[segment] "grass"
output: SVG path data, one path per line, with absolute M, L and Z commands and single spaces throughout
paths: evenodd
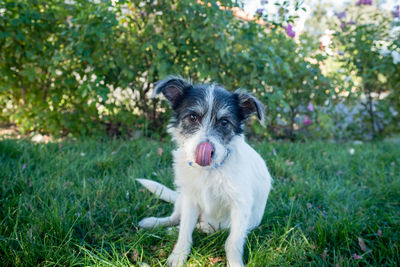
M 36 144 L 27 140 L 5 139 L 0 142 L 0 254 L 3 266 L 73 266 L 77 265 L 102 266 L 117 266 L 138 265 L 163 266 L 177 238 L 177 228 L 161 228 L 150 231 L 138 229 L 137 222 L 144 217 L 166 215 L 172 211 L 172 205 L 159 201 L 133 181 L 135 177 L 144 177 L 160 181 L 171 187 L 173 182 L 170 151 L 173 147 L 170 141 L 162 142 L 145 139 L 125 141 L 68 140 L 60 143 Z M 296 143 L 252 143 L 265 160 L 274 178 L 274 188 L 269 197 L 262 224 L 249 234 L 245 252 L 245 260 L 249 266 L 325 265 L 348 266 L 368 265 L 379 266 L 394 266 L 400 264 L 400 143 L 386 141 L 359 145 L 322 142 Z M 193 249 L 188 262 L 193 266 L 226 266 L 223 245 L 228 232 L 219 232 L 210 236 L 195 231 Z M 161 156 L 157 153 L 160 146 L 165 151 Z M 354 154 L 349 153 L 351 147 L 355 150 Z

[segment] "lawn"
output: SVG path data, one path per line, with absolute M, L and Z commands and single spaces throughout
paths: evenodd
M 62 265 L 117 266 L 138 265 L 163 266 L 177 238 L 177 228 L 162 228 L 151 230 L 137 229 L 138 220 L 148 216 L 165 215 L 172 211 L 171 205 L 157 199 L 135 182 L 135 177 L 144 177 L 159 181 L 171 187 L 173 183 L 170 152 L 173 147 L 170 141 L 161 142 L 145 139 L 128 141 L 118 140 L 98 141 L 91 139 L 81 141 L 68 140 L 60 143 L 36 144 L 27 140 L 5 139 L 0 142 L 0 180 L 1 184 L 0 217 L 0 254 L 3 266 L 45 266 Z M 253 146 L 264 158 L 274 179 L 273 189 L 268 200 L 262 224 L 249 234 L 245 250 L 245 261 L 250 266 L 313 265 L 353 266 L 357 265 L 394 266 L 400 264 L 400 143 L 387 141 L 358 144 L 349 143 L 311 142 L 302 143 L 252 142 Z M 195 232 L 193 249 L 189 259 L 190 266 L 222 266 L 226 264 L 223 247 L 228 232 L 221 232 L 211 235 Z

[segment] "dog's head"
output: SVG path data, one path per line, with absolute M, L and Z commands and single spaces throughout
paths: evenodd
M 169 102 L 173 110 L 173 117 L 169 126 L 169 131 L 179 147 L 184 149 L 186 158 L 189 163 L 194 162 L 201 166 L 217 166 L 223 162 L 229 153 L 229 144 L 234 137 L 242 134 L 244 121 L 249 118 L 252 114 L 256 114 L 262 125 L 264 124 L 264 116 L 265 108 L 263 104 L 252 95 L 241 90 L 238 90 L 233 93 L 226 90 L 222 87 L 215 84 L 204 84 L 194 85 L 183 79 L 178 77 L 170 77 L 158 82 L 155 88 L 154 95 L 162 93 Z

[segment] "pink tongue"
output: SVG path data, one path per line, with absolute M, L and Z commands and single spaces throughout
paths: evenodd
M 212 144 L 208 142 L 204 142 L 204 143 L 199 144 L 196 150 L 196 157 L 195 162 L 201 166 L 206 166 L 210 165 L 211 161 L 211 154 L 213 150 Z

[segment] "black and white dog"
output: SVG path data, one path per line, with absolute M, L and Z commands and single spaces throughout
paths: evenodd
M 168 260 L 169 266 L 183 266 L 190 251 L 192 240 L 192 233 L 196 225 L 201 230 L 208 233 L 221 229 L 230 228 L 230 233 L 225 245 L 228 266 L 244 266 L 242 258 L 244 244 L 248 232 L 259 225 L 263 215 L 272 180 L 265 163 L 258 153 L 249 146 L 245 141 L 243 133 L 243 125 L 245 120 L 255 113 L 263 125 L 265 108 L 263 104 L 250 94 L 240 90 L 232 93 L 215 84 L 206 84 L 194 85 L 178 77 L 169 77 L 157 84 L 154 95 L 161 93 L 166 97 L 173 109 L 173 117 L 168 127 L 168 131 L 172 136 L 178 147 L 173 152 L 176 192 L 156 182 L 144 179 L 137 179 L 141 184 L 164 200 L 174 203 L 174 212 L 168 217 L 161 218 L 149 217 L 140 221 L 139 226 L 143 228 L 151 228 L 159 226 L 167 226 L 180 224 L 178 240 L 174 249 Z

